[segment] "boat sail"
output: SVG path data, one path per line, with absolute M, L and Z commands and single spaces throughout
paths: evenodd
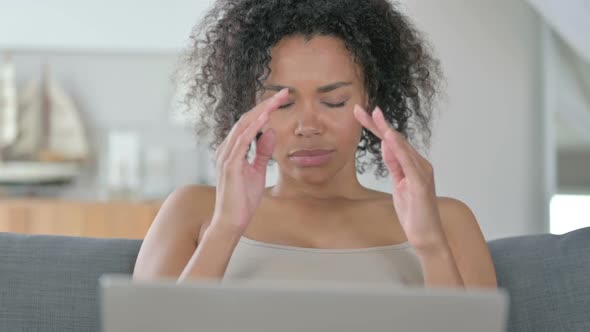
M 0 183 L 13 183 L 17 184 L 66 182 L 72 179 L 79 173 L 82 163 L 90 158 L 86 132 L 77 109 L 73 101 L 54 79 L 50 75 L 48 66 L 45 66 L 40 78 L 32 80 L 23 88 L 18 97 L 16 128 L 16 136 L 11 143 L 4 147 L 0 164 Z M 8 122 L 2 122 L 0 132 L 10 131 L 12 125 Z M 0 110 L 4 115 L 7 111 L 6 107 Z

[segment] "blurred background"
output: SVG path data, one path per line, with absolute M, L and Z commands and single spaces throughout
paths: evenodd
M 174 189 L 187 184 L 215 184 L 215 175 L 207 142 L 198 140 L 191 131 L 192 118 L 179 113 L 175 106 L 182 91 L 171 82 L 180 52 L 188 45 L 189 32 L 213 1 L 175 0 L 169 1 L 109 0 L 86 2 L 67 0 L 0 0 L 0 231 L 112 237 L 143 237 L 163 199 Z M 429 159 L 434 165 L 438 195 L 456 197 L 471 206 L 487 239 L 526 234 L 552 232 L 557 234 L 590 225 L 590 33 L 590 4 L 583 0 L 558 1 L 544 0 L 404 0 L 399 4 L 430 41 L 446 75 L 445 95 L 437 107 Z M 391 192 L 389 179 L 377 181 L 370 172 L 360 178 L 370 188 Z M 276 168 L 269 169 L 268 186 L 276 179 Z

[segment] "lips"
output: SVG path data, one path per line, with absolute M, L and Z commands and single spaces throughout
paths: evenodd
M 314 149 L 312 150 L 298 150 L 290 154 L 290 156 L 319 156 L 328 154 L 332 152 L 334 150 L 320 149 Z
M 289 159 L 294 163 L 300 167 L 316 167 L 321 166 L 328 163 L 332 158 L 334 154 L 334 150 L 318 149 L 312 150 L 298 150 L 294 152 L 289 155 Z

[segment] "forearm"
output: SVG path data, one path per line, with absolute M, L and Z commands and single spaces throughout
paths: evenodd
M 205 232 L 193 255 L 187 264 L 180 276 L 177 282 L 181 282 L 192 279 L 199 279 L 220 280 L 223 278 L 231 257 L 241 236 L 239 231 L 228 229 L 222 229 L 211 225 Z
M 424 283 L 425 287 L 448 287 L 461 288 L 465 286 L 454 258 L 448 244 L 444 244 L 433 248 L 429 250 L 418 251 L 418 255 L 424 275 Z

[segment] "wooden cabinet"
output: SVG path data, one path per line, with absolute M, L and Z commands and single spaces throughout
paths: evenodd
M 161 202 L 93 202 L 29 199 L 25 200 L 15 199 L 2 199 L 0 203 L 0 232 L 11 232 L 31 234 L 43 234 L 94 237 L 109 238 L 124 238 L 143 239 L 161 205 Z

